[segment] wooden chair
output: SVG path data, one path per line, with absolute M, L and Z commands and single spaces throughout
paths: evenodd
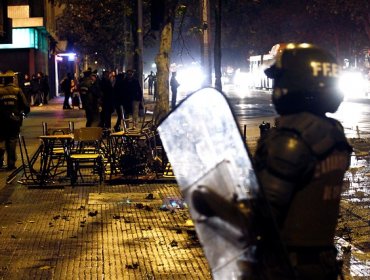
M 51 162 L 52 167 L 53 165 L 54 174 L 52 175 L 63 174 L 66 170 L 66 156 L 67 156 L 64 145 L 61 141 L 54 141 L 53 144 L 52 150 L 50 150 Z M 61 135 L 72 134 L 74 130 L 74 122 L 69 121 L 71 122 L 68 122 L 68 127 L 49 127 L 47 122 L 43 122 L 42 125 L 42 135 Z M 64 169 L 59 170 L 61 169 L 58 167 L 64 167 Z
M 101 149 L 101 147 L 103 136 L 103 129 L 100 127 L 84 127 L 86 128 L 75 129 L 74 134 L 74 140 L 75 144 L 69 156 L 68 165 L 68 173 L 70 177 L 72 186 L 76 185 L 80 179 L 82 184 L 93 184 L 93 181 L 87 181 L 88 178 L 99 176 L 99 183 L 101 184 L 104 179 L 104 155 Z M 89 172 L 85 170 L 92 170 Z

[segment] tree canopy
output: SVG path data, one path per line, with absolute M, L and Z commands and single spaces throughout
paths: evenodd
M 91 55 L 98 59 L 100 63 L 108 67 L 112 67 L 114 63 L 115 58 L 124 56 L 125 50 L 125 38 L 127 29 L 124 28 L 125 23 L 130 20 L 133 14 L 132 6 L 129 0 L 120 1 L 116 0 L 90 1 L 84 0 L 58 0 L 55 2 L 65 6 L 62 15 L 57 18 L 57 31 L 60 38 L 68 41 L 68 47 L 81 53 L 87 55 Z
M 321 1 L 317 0 L 306 0 L 302 1 L 290 0 L 222 0 L 222 54 L 224 59 L 233 62 L 239 62 L 254 54 L 266 53 L 274 44 L 282 42 L 303 41 L 315 43 L 330 49 L 340 57 L 349 56 L 369 45 L 370 35 L 370 12 L 369 1 L 365 0 L 344 1 L 336 0 Z M 114 64 L 114 58 L 124 56 L 127 51 L 127 44 L 130 38 L 124 25 L 129 25 L 135 20 L 134 5 L 136 0 L 104 0 L 98 1 L 76 0 L 56 0 L 57 3 L 65 5 L 66 9 L 58 19 L 58 35 L 70 42 L 72 47 L 86 54 L 92 54 L 99 53 L 99 59 L 110 66 Z M 187 18 L 181 16 L 175 21 L 173 49 L 177 50 L 175 55 L 199 50 L 199 46 L 193 46 L 200 42 L 198 37 L 200 24 L 199 13 L 199 1 L 183 0 L 175 3 L 185 8 Z M 145 44 L 150 45 L 157 37 L 150 36 L 150 5 L 152 1 L 146 0 L 144 4 L 144 24 Z
M 369 32 L 370 24 L 370 14 L 369 1 L 365 0 L 348 1 L 332 0 L 323 1 L 317 0 L 306 0 L 302 1 L 288 0 L 256 0 L 252 1 L 240 0 L 224 0 L 223 23 L 223 54 L 228 53 L 234 54 L 234 60 L 239 60 L 257 54 L 267 53 L 273 45 L 283 42 L 310 42 L 325 47 L 341 58 L 350 56 L 369 45 L 370 36 Z

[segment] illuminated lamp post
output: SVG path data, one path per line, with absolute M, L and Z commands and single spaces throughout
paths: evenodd
M 63 62 L 66 60 L 63 58 L 66 58 L 68 62 L 69 63 L 73 63 L 71 69 L 72 67 L 72 71 L 75 75 L 76 71 L 76 67 L 78 67 L 76 64 L 77 61 L 75 53 L 62 53 L 55 55 L 55 80 L 56 92 L 56 96 L 59 96 L 59 90 L 58 92 L 59 86 L 59 79 L 58 64 Z M 69 73 L 69 68 L 68 71 Z

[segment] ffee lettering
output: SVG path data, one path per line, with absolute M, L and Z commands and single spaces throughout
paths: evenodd
M 324 62 L 314 62 L 314 61 L 310 63 L 313 72 L 313 76 L 315 77 L 319 76 L 330 77 L 339 77 L 339 73 L 340 69 L 338 65 L 334 63 Z

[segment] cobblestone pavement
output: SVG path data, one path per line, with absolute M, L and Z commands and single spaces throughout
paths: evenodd
M 62 188 L 29 188 L 16 182 L 5 184 L 9 172 L 0 171 L 0 279 L 203 279 L 211 279 L 208 265 L 189 219 L 188 209 L 178 209 L 174 211 L 164 211 L 160 209 L 166 197 L 181 198 L 177 185 L 169 183 L 151 184 L 129 184 L 71 187 L 67 185 Z M 355 149 L 351 168 L 346 177 L 340 222 L 338 226 L 338 248 L 344 260 L 345 279 L 370 279 L 369 234 L 369 158 L 370 145 L 366 139 L 352 138 Z M 41 122 L 47 120 L 50 124 L 64 126 L 69 121 L 74 121 L 77 128 L 83 126 L 84 120 L 82 110 L 62 111 L 60 101 L 56 101 L 42 108 L 33 108 L 34 115 L 25 120 L 22 133 L 27 136 L 30 152 L 34 151 L 39 143 L 37 137 L 41 132 Z M 256 119 L 247 124 L 248 145 L 253 151 L 259 133 L 258 126 L 262 120 Z
M 166 211 L 160 210 L 164 197 L 180 197 L 177 186 L 172 184 L 147 184 L 145 185 L 119 185 L 95 187 L 66 187 L 62 189 L 29 189 L 22 186 L 14 186 L 12 194 L 0 205 L 0 279 L 210 279 L 209 269 L 201 248 L 195 236 L 193 228 L 187 226 L 189 215 L 187 210 Z M 153 194 L 153 200 L 145 199 L 149 194 Z

